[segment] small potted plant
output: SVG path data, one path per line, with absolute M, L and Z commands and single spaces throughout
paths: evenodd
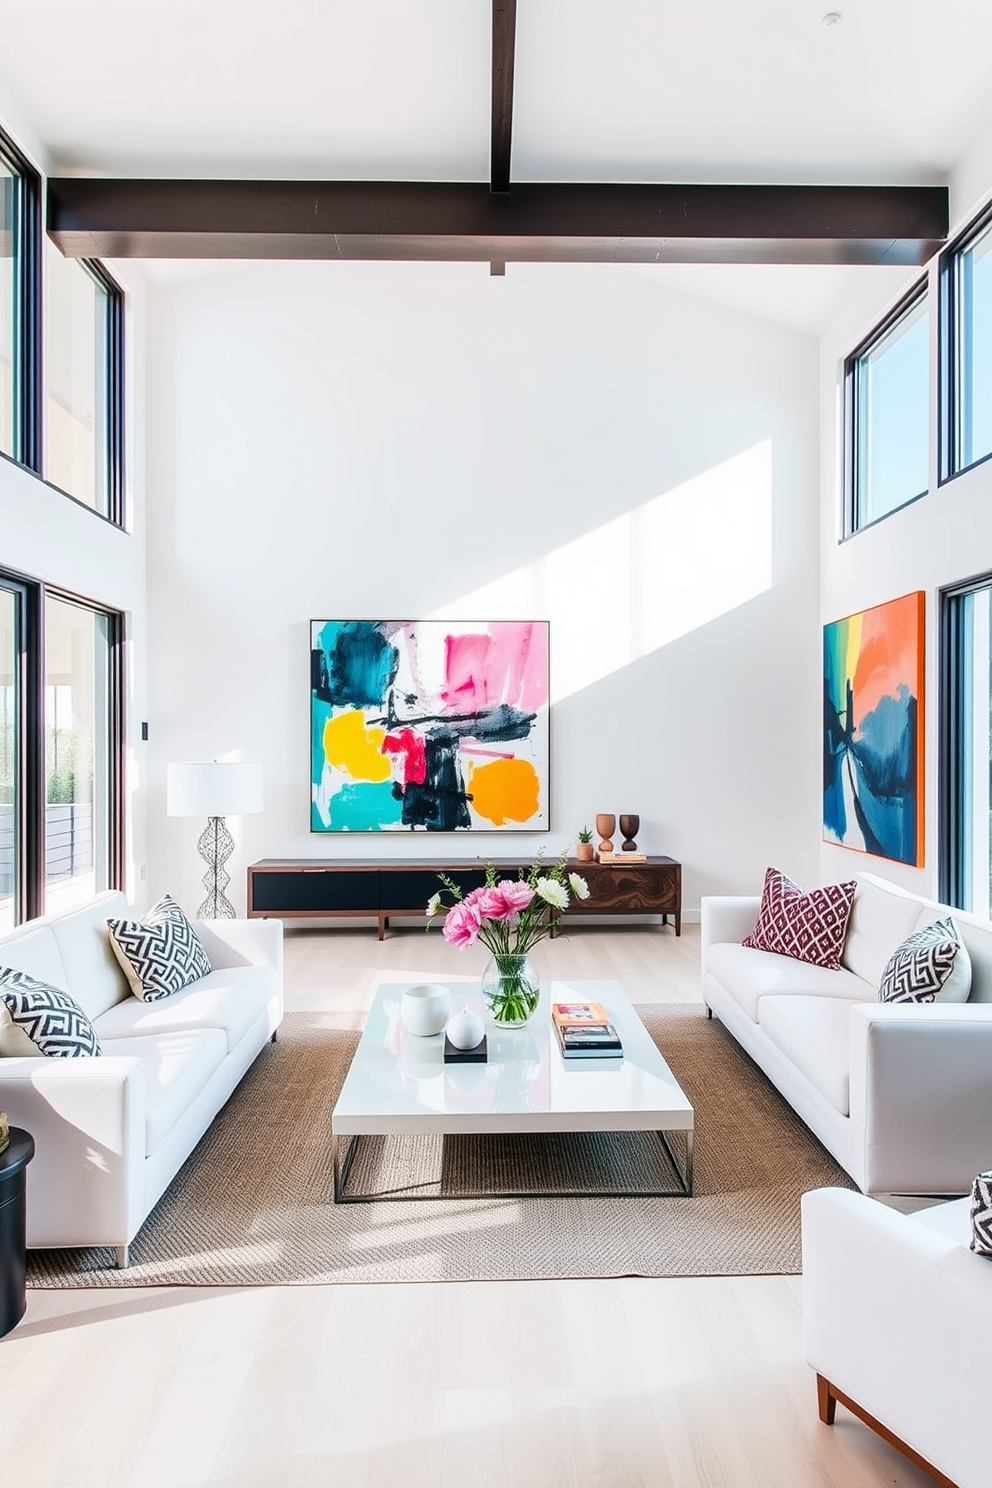
M 592 861 L 594 856 L 593 839 L 592 831 L 586 826 L 578 832 L 578 842 L 576 854 L 578 860 L 584 862 Z

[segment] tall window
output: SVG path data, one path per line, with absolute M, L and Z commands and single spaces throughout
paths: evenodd
M 45 474 L 48 481 L 115 521 L 122 520 L 123 384 L 123 320 L 121 291 L 98 263 L 64 258 L 50 241 L 46 245 L 45 348 Z
M 44 590 L 43 585 L 0 573 L 0 929 L 83 899 L 97 890 L 121 883 L 124 847 L 123 740 L 123 617 Z
M 18 593 L 0 585 L 0 932 L 11 928 L 16 921 L 20 870 L 15 811 L 15 797 L 19 786 L 18 733 L 19 682 L 18 677 Z
M 45 611 L 45 768 L 46 790 L 45 871 L 47 911 L 82 898 L 108 886 L 110 810 L 110 616 L 60 599 L 47 597 Z
M 0 451 L 37 470 L 39 453 L 37 420 L 39 363 L 38 352 L 38 279 L 40 216 L 40 179 L 9 140 L 0 134 Z
M 942 596 L 941 625 L 941 895 L 948 902 L 981 915 L 992 916 L 992 824 L 990 790 L 992 767 L 992 574 L 946 591 Z
M 858 531 L 926 493 L 928 485 L 928 436 L 929 375 L 927 299 L 925 282 L 917 286 L 896 309 L 845 361 L 846 438 L 846 535 Z
M 941 260 L 941 297 L 943 358 L 941 440 L 941 479 L 946 479 L 992 455 L 992 211 L 972 226 Z

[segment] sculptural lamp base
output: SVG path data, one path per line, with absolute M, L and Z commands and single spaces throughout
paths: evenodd
M 202 880 L 208 894 L 197 910 L 197 919 L 235 918 L 235 909 L 223 892 L 231 881 L 224 865 L 231 856 L 235 845 L 223 816 L 211 816 L 204 831 L 198 839 L 197 849 L 208 866 Z

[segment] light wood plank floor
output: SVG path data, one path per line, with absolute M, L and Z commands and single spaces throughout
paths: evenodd
M 817 1423 L 813 1377 L 802 1359 L 799 1279 L 770 1277 L 366 1286 L 30 1292 L 27 1317 L 0 1345 L 0 1484 L 7 1488 L 418 1488 L 872 1488 L 923 1488 L 929 1481 L 841 1408 L 833 1430 Z M 372 930 L 294 931 L 287 935 L 287 1004 L 290 1009 L 362 1008 L 379 981 L 436 973 L 446 980 L 475 971 L 477 959 L 415 929 L 403 928 L 379 944 Z M 542 975 L 618 977 L 638 1002 L 698 999 L 698 930 L 580 927 L 535 950 Z

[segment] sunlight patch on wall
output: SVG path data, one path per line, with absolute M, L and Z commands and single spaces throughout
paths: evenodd
M 551 701 L 555 703 L 718 617 L 772 587 L 772 447 L 770 438 L 633 510 L 432 612 L 429 618 L 548 618 L 551 622 Z

